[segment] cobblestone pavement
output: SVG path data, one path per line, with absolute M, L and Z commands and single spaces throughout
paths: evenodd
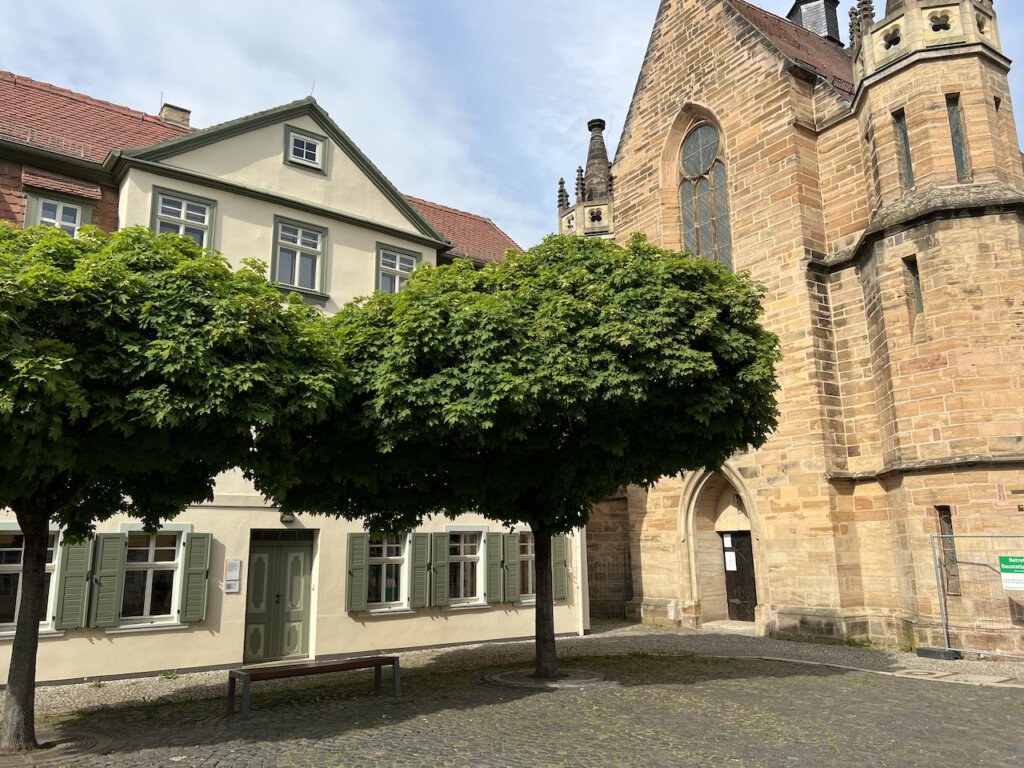
M 599 672 L 608 682 L 588 688 L 541 691 L 497 687 L 483 681 L 484 674 L 515 666 L 530 654 L 530 644 L 504 644 L 403 654 L 403 699 L 372 696 L 372 673 L 365 671 L 253 686 L 253 716 L 248 720 L 223 714 L 224 673 L 216 673 L 217 686 L 198 675 L 170 682 L 179 701 L 133 702 L 70 715 L 41 716 L 39 724 L 65 738 L 73 734 L 91 735 L 102 745 L 99 753 L 74 755 L 50 764 L 77 768 L 183 766 L 210 768 L 310 768 L 352 766 L 761 766 L 999 767 L 1024 765 L 1024 688 L 960 685 L 804 663 L 748 658 L 711 658 L 692 651 L 740 656 L 790 656 L 802 660 L 893 671 L 914 667 L 926 673 L 930 663 L 911 656 L 870 650 L 646 629 L 622 628 L 587 638 L 559 642 L 563 666 Z M 1007 679 L 1007 671 L 1021 675 L 1021 665 L 977 666 L 938 667 L 945 674 L 985 674 L 975 681 Z

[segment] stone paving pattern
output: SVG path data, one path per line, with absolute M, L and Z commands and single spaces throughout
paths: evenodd
M 559 641 L 564 665 L 604 674 L 607 684 L 574 690 L 536 691 L 487 685 L 484 675 L 529 658 L 531 644 L 507 643 L 403 654 L 403 699 L 372 696 L 372 673 L 355 672 L 254 686 L 252 719 L 224 715 L 224 672 L 135 684 L 173 688 L 178 701 L 135 702 L 67 715 L 42 716 L 39 723 L 66 735 L 78 733 L 109 738 L 104 754 L 77 755 L 50 764 L 78 768 L 166 766 L 284 768 L 368 766 L 809 766 L 1019 766 L 1024 760 L 1024 690 L 1019 687 L 960 685 L 820 665 L 837 664 L 908 674 L 972 675 L 1024 685 L 1024 665 L 977 662 L 940 663 L 885 651 L 625 626 L 584 638 Z M 52 712 L 56 695 L 89 685 L 41 689 L 40 699 Z M 747 658 L 708 658 L 693 651 L 733 656 L 785 656 L 814 664 Z M 100 694 L 131 683 L 109 683 L 91 690 Z

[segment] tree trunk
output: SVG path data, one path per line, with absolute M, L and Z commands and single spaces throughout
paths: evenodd
M 20 752 L 37 749 L 34 722 L 34 702 L 39 624 L 44 618 L 46 599 L 44 587 L 49 515 L 40 510 L 14 510 L 24 538 L 24 549 L 21 578 L 21 596 L 6 688 L 3 699 L 3 723 L 0 732 L 0 752 Z
M 536 594 L 535 605 L 535 677 L 543 679 L 554 679 L 559 676 L 554 631 L 551 548 L 551 530 L 547 525 L 533 524 L 531 527 L 534 533 Z

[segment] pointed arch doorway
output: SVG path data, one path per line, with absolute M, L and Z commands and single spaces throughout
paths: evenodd
M 755 622 L 759 596 L 758 571 L 755 554 L 760 542 L 746 502 L 737 485 L 723 473 L 704 473 L 691 485 L 691 493 L 684 498 L 692 499 L 687 509 L 691 571 L 691 583 L 695 600 L 700 607 L 700 624 L 729 620 L 745 622 Z

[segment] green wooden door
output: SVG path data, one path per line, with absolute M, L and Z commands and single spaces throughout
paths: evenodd
M 244 661 L 255 662 L 291 658 L 303 658 L 308 655 L 310 617 L 312 542 L 274 541 L 254 541 L 250 550 L 245 636 Z

